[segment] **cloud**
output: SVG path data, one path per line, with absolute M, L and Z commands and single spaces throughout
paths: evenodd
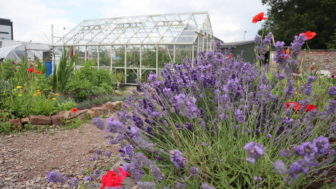
M 259 12 L 266 10 L 266 7 L 262 6 L 260 0 L 252 0 L 248 1 L 238 0 L 211 0 L 207 1 L 201 0 L 167 0 L 155 1 L 145 0 L 141 1 L 127 0 L 117 1 L 106 5 L 102 12 L 105 17 L 113 17 L 148 14 L 155 14 L 187 12 L 204 11 L 208 11 L 209 13 L 214 33 L 218 37 L 225 41 L 236 41 L 243 40 L 244 35 L 244 31 L 246 31 L 246 39 L 253 39 L 260 25 L 251 24 L 252 17 Z
M 266 11 L 266 7 L 262 6 L 260 0 L 251 0 L 247 1 L 241 0 L 170 0 L 143 0 L 139 1 L 131 0 L 41 0 L 9 0 L 0 0 L 0 8 L 2 17 L 11 19 L 14 24 L 14 36 L 15 40 L 31 41 L 38 42 L 50 42 L 50 28 L 52 23 L 55 27 L 55 34 L 61 36 L 83 20 L 84 19 L 90 19 L 142 15 L 204 11 L 208 11 L 215 36 L 227 42 L 232 41 L 238 41 L 243 39 L 244 31 L 247 31 L 246 35 L 246 39 L 252 39 L 260 27 L 260 24 L 252 24 L 251 20 L 254 15 L 262 11 Z
M 6 1 L 6 3 L 0 3 L 1 16 L 12 20 L 13 24 L 14 40 L 26 41 L 41 42 L 50 42 L 51 34 L 51 24 L 54 24 L 57 28 L 60 25 L 69 28 L 73 27 L 75 24 L 65 17 L 68 15 L 66 10 L 58 8 L 48 7 L 43 1 L 39 0 L 19 1 L 21 0 L 13 0 L 9 1 Z

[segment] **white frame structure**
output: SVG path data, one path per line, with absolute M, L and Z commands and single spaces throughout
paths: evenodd
M 61 49 L 65 47 L 74 48 L 84 60 L 93 60 L 97 62 L 97 67 L 125 73 L 124 74 L 124 84 L 134 84 L 134 81 L 129 81 L 128 76 L 135 70 L 136 80 L 142 80 L 144 72 L 153 71 L 158 74 L 163 65 L 162 60 L 166 63 L 177 62 L 181 62 L 183 57 L 187 57 L 193 60 L 197 53 L 203 51 L 212 50 L 214 40 L 213 33 L 209 16 L 207 12 L 194 12 L 190 13 L 168 14 L 122 17 L 102 19 L 84 20 L 78 25 L 56 42 L 53 46 L 56 54 L 57 49 Z M 147 60 L 150 55 L 153 62 L 146 65 Z M 135 56 L 133 62 L 129 56 Z M 107 58 L 111 62 L 106 65 Z M 99 63 L 104 61 L 105 66 Z

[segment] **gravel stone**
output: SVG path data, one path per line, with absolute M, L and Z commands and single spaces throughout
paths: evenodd
M 48 183 L 46 177 L 49 172 L 53 170 L 57 170 L 62 174 L 70 178 L 74 177 L 78 179 L 80 183 L 84 183 L 84 177 L 88 175 L 88 170 L 92 170 L 98 167 L 109 171 L 115 163 L 119 160 L 118 153 L 118 145 L 110 145 L 104 137 L 106 131 L 102 131 L 90 124 L 82 124 L 79 128 L 68 130 L 62 130 L 56 127 L 52 133 L 48 130 L 42 133 L 28 132 L 9 135 L 0 135 L 0 189 L 47 189 L 70 188 L 69 184 L 65 183 L 61 184 Z M 94 153 L 87 153 L 98 149 L 105 151 L 111 151 L 113 155 L 109 158 L 102 156 L 97 160 L 92 162 L 88 160 Z M 100 186 L 98 177 L 95 185 Z

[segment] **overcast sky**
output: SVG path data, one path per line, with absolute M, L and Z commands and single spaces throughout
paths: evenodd
M 242 41 L 244 37 L 244 31 L 246 31 L 245 40 L 253 39 L 261 25 L 260 23 L 252 24 L 252 17 L 262 11 L 266 12 L 267 7 L 261 5 L 261 0 L 0 0 L 0 18 L 7 18 L 12 20 L 14 25 L 14 40 L 39 42 L 50 43 L 51 29 L 51 24 L 55 25 L 55 33 L 59 36 L 61 36 L 85 19 L 108 18 L 113 17 L 171 13 L 191 12 L 200 11 L 208 11 L 215 36 L 221 39 L 225 42 Z

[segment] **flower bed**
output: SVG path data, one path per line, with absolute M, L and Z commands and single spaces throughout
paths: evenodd
M 218 51 L 210 51 L 199 55 L 193 65 L 187 60 L 181 65 L 167 65 L 159 78 L 152 74 L 149 78 L 150 83 L 144 83 L 141 87 L 143 92 L 134 95 L 126 101 L 123 111 L 119 112 L 117 118 L 113 117 L 108 119 L 105 128 L 109 133 L 116 133 L 116 137 L 111 135 L 109 140 L 111 144 L 121 143 L 121 156 L 127 163 L 123 168 L 130 173 L 132 178 L 138 181 L 139 186 L 147 185 L 157 188 L 169 187 L 176 188 L 208 188 L 255 187 L 284 188 L 290 185 L 296 188 L 318 183 L 326 186 L 332 184 L 334 178 L 335 164 L 335 142 L 336 121 L 335 116 L 336 104 L 333 84 L 329 79 L 312 76 L 305 76 L 295 81 L 292 76 L 291 66 L 283 62 L 282 68 L 276 72 L 267 72 L 257 67 L 239 60 L 230 58 Z M 325 83 L 324 87 L 313 85 L 315 83 Z M 288 61 L 295 61 L 294 57 L 288 57 Z M 126 139 L 127 144 L 123 143 Z
M 335 186 L 336 148 L 336 112 L 335 81 L 330 78 L 321 78 L 315 75 L 305 73 L 296 79 L 292 74 L 297 71 L 297 55 L 307 39 L 314 37 L 310 32 L 296 36 L 288 51 L 285 51 L 283 42 L 274 43 L 276 50 L 275 60 L 279 66 L 277 70 L 272 70 L 247 63 L 219 50 L 200 53 L 193 63 L 186 58 L 182 64 L 167 64 L 158 78 L 155 74 L 150 74 L 148 83 L 141 84 L 141 92 L 135 93 L 126 100 L 123 108 L 117 116 L 108 118 L 105 122 L 97 117 L 92 121 L 98 128 L 107 130 L 109 144 L 120 144 L 120 156 L 126 162 L 121 170 L 109 173 L 115 175 L 118 181 L 125 171 L 136 181 L 139 188 L 200 188 L 204 189 L 217 188 L 298 188 L 320 186 L 330 187 Z M 266 51 L 272 44 L 272 35 L 270 32 L 265 39 L 258 37 L 257 53 L 260 61 L 264 60 Z M 123 185 L 108 185 L 107 176 L 102 177 L 103 186 L 120 187 Z M 254 23 L 265 19 L 263 14 L 259 14 L 253 19 Z
M 91 103 L 86 100 L 90 99 L 99 105 L 112 100 L 114 75 L 107 70 L 98 70 L 92 67 L 90 62 L 86 62 L 82 68 L 78 70 L 74 70 L 74 62 L 78 61 L 76 56 L 70 58 L 66 51 L 64 51 L 58 68 L 54 67 L 54 74 L 46 78 L 46 66 L 38 61 L 34 63 L 24 60 L 19 63 L 8 60 L 0 63 L 0 115 L 1 121 L 7 121 L 12 119 L 10 122 L 15 125 L 21 125 L 29 122 L 33 124 L 53 124 L 53 119 L 58 126 L 59 122 L 59 117 L 65 117 L 58 113 L 70 111 L 72 108 L 76 108 L 79 102 L 82 109 L 92 107 Z M 11 130 L 7 124 L 2 124 L 0 127 L 0 132 Z M 80 102 L 86 101 L 85 105 Z M 34 118 L 38 115 L 38 119 Z

